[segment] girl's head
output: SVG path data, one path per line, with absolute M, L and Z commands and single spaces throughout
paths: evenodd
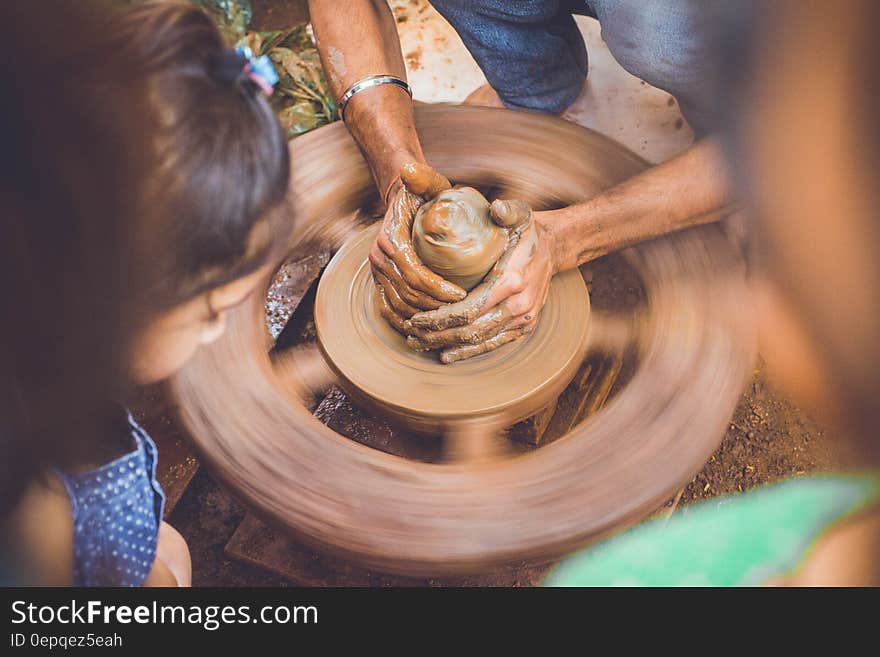
M 279 209 L 288 184 L 288 148 L 267 101 L 243 74 L 244 62 L 225 46 L 210 19 L 197 9 L 175 4 L 140 6 L 121 14 L 108 13 L 103 3 L 57 0 L 48 14 L 40 3 L 0 3 L 0 18 L 17 28 L 0 43 L 0 77 L 11 92 L 0 106 L 0 279 L 5 283 L 0 308 L 0 450 L 10 458 L 0 459 L 0 514 L 13 505 L 24 484 L 49 465 L 65 467 L 100 449 L 106 437 L 98 431 L 103 404 L 123 394 L 127 384 L 161 379 L 182 365 L 200 343 L 219 335 L 225 311 L 249 294 L 287 240 L 288 214 Z
M 138 292 L 145 311 L 132 348 L 132 373 L 136 383 L 152 382 L 174 373 L 201 345 L 218 337 L 223 332 L 225 313 L 251 293 L 286 245 L 291 216 L 282 205 L 288 186 L 289 168 L 287 142 L 266 98 L 245 72 L 247 61 L 225 45 L 216 27 L 206 14 L 191 6 L 163 3 L 139 5 L 121 15 L 113 29 L 114 48 L 138 64 L 129 75 L 145 88 L 148 104 L 151 166 L 137 202 L 143 207 L 136 237 L 138 259 L 146 285 Z

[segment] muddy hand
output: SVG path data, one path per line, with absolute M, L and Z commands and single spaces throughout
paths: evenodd
M 531 332 L 537 322 L 538 315 L 546 300 L 551 279 L 556 270 L 548 233 L 542 229 L 541 222 L 524 202 L 495 200 L 490 213 L 494 221 L 510 231 L 507 249 L 483 282 L 464 299 L 427 312 L 419 312 L 404 324 L 410 347 L 417 350 L 442 349 L 441 360 L 448 363 L 485 353 Z
M 425 266 L 416 253 L 412 243 L 411 233 L 416 212 L 423 203 L 450 187 L 449 181 L 426 164 L 410 164 L 403 167 L 399 182 L 389 190 L 388 208 L 379 234 L 371 249 L 369 256 L 374 279 L 376 283 L 383 317 L 398 330 L 402 330 L 403 322 L 417 312 L 440 308 L 444 303 L 455 302 L 465 298 L 466 292 L 458 286 L 444 279 Z

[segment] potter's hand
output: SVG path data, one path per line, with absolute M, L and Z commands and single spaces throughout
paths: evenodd
M 442 349 L 441 361 L 449 363 L 485 353 L 532 331 L 548 294 L 550 280 L 556 271 L 550 234 L 543 229 L 540 219 L 534 216 L 526 203 L 516 200 L 496 200 L 491 206 L 491 216 L 495 222 L 508 230 L 509 237 L 507 249 L 482 283 L 472 290 L 464 300 L 427 312 L 416 313 L 404 325 L 410 347 L 417 350 Z
M 400 181 L 390 190 L 388 207 L 382 227 L 369 255 L 372 271 L 379 295 L 380 307 L 384 318 L 402 333 L 404 321 L 420 311 L 438 309 L 445 303 L 460 301 L 467 295 L 463 289 L 439 276 L 422 263 L 413 246 L 411 235 L 416 212 L 423 203 L 450 187 L 449 180 L 425 164 L 408 164 L 401 170 Z

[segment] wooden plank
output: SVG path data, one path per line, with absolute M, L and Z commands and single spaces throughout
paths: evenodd
M 560 438 L 571 431 L 577 424 L 599 411 L 608 399 L 622 369 L 623 359 L 619 356 L 594 355 L 587 360 L 558 400 L 556 411 L 542 435 L 542 443 L 546 444 Z
M 507 429 L 506 434 L 510 439 L 536 446 L 540 444 L 545 433 L 557 409 L 557 399 L 556 399 L 532 416 L 523 421 L 518 423 Z
M 263 522 L 254 514 L 248 513 L 225 547 L 225 555 L 271 572 L 298 585 L 307 586 L 357 586 L 361 587 L 391 585 L 388 576 L 377 575 L 339 559 L 316 552 L 300 544 Z M 424 586 L 425 579 L 394 578 L 394 585 Z
M 427 462 L 439 462 L 443 460 L 442 447 L 442 440 L 436 437 L 416 435 L 392 424 L 382 417 L 355 406 L 351 399 L 340 388 L 333 386 L 314 412 L 315 416 L 334 431 L 353 440 L 372 448 L 409 459 Z
M 313 308 L 318 278 L 330 259 L 330 252 L 317 252 L 285 263 L 275 275 L 268 289 L 266 307 L 270 333 L 276 337 L 276 348 L 282 349 L 314 339 Z
M 534 586 L 541 582 L 550 568 L 550 564 L 530 564 L 519 562 L 478 576 L 434 578 L 400 576 L 380 572 L 354 565 L 350 561 L 311 549 L 270 526 L 252 513 L 248 513 L 225 547 L 225 554 L 229 557 L 266 570 L 297 585 L 322 587 L 457 586 Z

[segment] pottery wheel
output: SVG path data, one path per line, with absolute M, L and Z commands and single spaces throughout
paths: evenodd
M 442 364 L 434 352 L 418 353 L 408 348 L 404 339 L 380 316 L 367 255 L 380 225 L 376 225 L 349 240 L 334 256 L 320 280 L 315 303 L 315 323 L 322 349 L 348 395 L 417 431 L 440 433 L 454 421 L 498 417 L 507 425 L 528 417 L 562 392 L 584 359 L 589 323 L 589 298 L 585 283 L 577 270 L 561 273 L 552 280 L 548 299 L 533 333 L 484 355 L 451 364 Z
M 201 351 L 171 383 L 182 417 L 206 465 L 262 517 L 301 541 L 385 572 L 426 575 L 474 572 L 513 561 L 555 558 L 651 513 L 689 482 L 719 445 L 755 359 L 755 336 L 742 259 L 717 226 L 705 226 L 641 244 L 622 253 L 642 281 L 646 305 L 637 317 L 603 315 L 594 308 L 588 317 L 587 297 L 567 307 L 568 286 L 578 287 L 577 274 L 558 278 L 539 330 L 529 339 L 472 362 L 437 365 L 392 346 L 392 336 L 372 332 L 378 323 L 367 300 L 369 283 L 363 250 L 371 235 L 356 232 L 353 216 L 376 201 L 374 185 L 359 150 L 339 121 L 292 141 L 291 217 L 296 227 L 288 253 L 301 253 L 316 241 L 343 247 L 322 283 L 319 326 L 326 354 L 316 349 L 273 352 L 265 320 L 265 296 L 255 295 L 230 313 L 226 335 Z M 456 183 L 505 188 L 540 209 L 581 201 L 644 170 L 646 163 L 623 147 L 590 130 L 551 117 L 497 109 L 451 106 L 416 106 L 416 123 L 429 162 Z M 311 415 L 304 390 L 317 390 L 336 379 L 350 390 L 365 390 L 360 399 L 406 419 L 426 421 L 432 430 L 443 424 L 444 440 L 480 443 L 499 429 L 491 414 L 507 405 L 519 414 L 568 376 L 568 363 L 576 361 L 584 330 L 587 350 L 601 353 L 626 347 L 637 355 L 631 378 L 603 408 L 556 441 L 525 454 L 487 459 L 462 458 L 442 463 L 417 462 L 375 450 L 336 433 Z M 433 399 L 426 388 L 411 397 L 409 387 L 436 377 L 456 377 L 449 396 Z M 533 352 L 547 367 L 529 382 L 524 371 L 507 376 L 501 371 Z M 357 340 L 376 355 L 371 365 L 351 345 L 339 346 L 341 340 Z M 456 398 L 455 386 L 474 386 L 473 399 Z M 480 384 L 492 371 L 498 386 Z M 400 376 L 397 388 L 379 386 Z M 473 417 L 442 417 L 466 411 Z M 367 369 L 381 367 L 381 377 Z

